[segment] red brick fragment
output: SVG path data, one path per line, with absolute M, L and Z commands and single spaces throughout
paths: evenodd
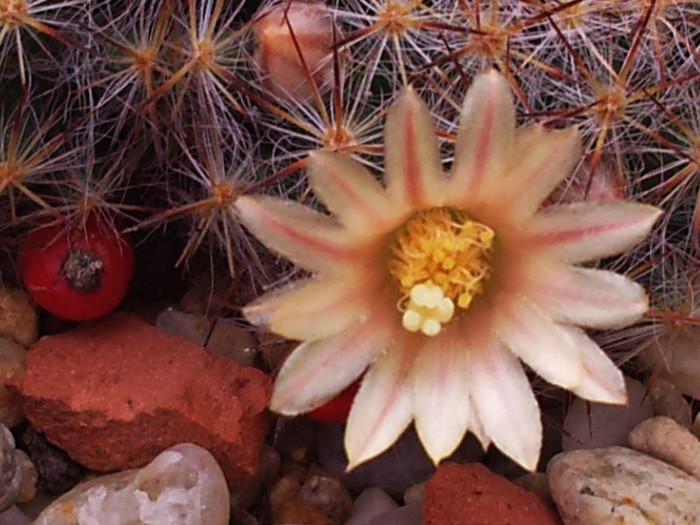
M 233 361 L 210 353 L 196 344 L 167 334 L 129 314 L 118 313 L 103 319 L 82 325 L 70 332 L 42 338 L 28 353 L 26 370 L 13 378 L 9 386 L 21 394 L 27 419 L 53 443 L 64 450 L 76 461 L 93 470 L 102 471 L 120 470 L 145 465 L 164 449 L 181 442 L 192 442 L 208 449 L 218 460 L 232 488 L 244 488 L 255 475 L 269 420 L 266 409 L 271 392 L 271 383 L 268 377 L 257 369 L 240 367 Z
M 562 525 L 555 511 L 537 495 L 514 484 L 505 478 L 493 473 L 480 463 L 467 464 L 443 463 L 426 485 L 423 525 Z

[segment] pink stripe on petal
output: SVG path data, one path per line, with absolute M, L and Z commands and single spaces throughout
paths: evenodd
M 411 376 L 414 362 L 414 353 L 403 333 L 370 368 L 363 380 L 349 415 L 345 435 L 345 447 L 349 462 L 347 468 L 351 469 L 379 455 L 393 445 L 410 424 L 413 414 L 413 393 Z
M 603 329 L 618 328 L 638 320 L 648 310 L 648 300 L 643 288 L 624 276 L 608 271 L 580 268 L 554 263 L 540 263 L 532 268 L 525 277 L 521 288 L 526 295 L 556 321 L 593 328 Z
M 644 239 L 661 213 L 658 208 L 642 204 L 627 202 L 612 202 L 608 203 L 590 202 L 551 206 L 536 215 L 524 226 L 524 241 L 531 250 L 564 262 L 574 263 L 594 260 L 613 255 L 630 248 Z
M 406 88 L 393 105 L 387 118 L 385 133 L 385 164 L 386 178 L 389 192 L 399 199 L 409 208 L 423 208 L 429 206 L 440 206 L 445 193 L 446 182 L 443 174 L 434 122 L 428 108 L 412 88 Z
M 535 125 L 519 129 L 508 173 L 502 180 L 502 187 L 496 187 L 492 197 L 510 203 L 507 207 L 508 214 L 518 221 L 529 217 L 537 211 L 543 201 L 571 171 L 581 157 L 581 144 L 579 131 L 574 128 L 558 131 L 548 131 L 540 125 Z
M 297 347 L 285 362 L 277 377 L 271 403 L 271 410 L 285 415 L 294 416 L 314 409 L 339 393 L 352 383 L 378 355 L 385 351 L 392 335 L 390 326 L 378 320 L 371 320 L 366 323 L 352 326 L 337 336 L 319 341 L 304 343 Z
M 445 332 L 428 341 L 418 354 L 413 375 L 414 385 L 415 424 L 418 436 L 426 451 L 435 464 L 452 453 L 461 442 L 466 432 L 470 419 L 472 410 L 469 400 L 469 355 L 463 339 L 449 333 L 449 327 Z
M 287 338 L 308 341 L 321 339 L 335 335 L 362 318 L 368 317 L 371 308 L 375 305 L 376 285 L 371 282 L 367 276 L 361 279 L 355 275 L 319 280 L 289 294 L 282 300 L 278 300 L 276 310 L 270 315 L 268 325 L 270 330 Z
M 506 79 L 494 70 L 476 77 L 465 98 L 457 141 L 450 184 L 450 199 L 456 205 L 467 202 L 472 203 L 479 200 L 492 189 L 500 186 L 504 180 L 507 163 L 512 153 L 515 131 L 515 112 L 508 83 Z
M 534 470 L 538 462 L 541 448 L 542 428 L 539 409 L 526 375 L 517 359 L 498 342 L 494 339 L 475 346 L 471 354 L 470 367 L 472 399 L 485 433 L 503 453 L 527 470 Z
M 267 246 L 302 267 L 312 271 L 322 271 L 343 265 L 352 264 L 359 252 L 353 238 L 334 219 L 293 202 L 267 196 L 243 196 L 236 201 L 236 209 L 243 223 L 261 241 Z
M 310 154 L 308 167 L 309 181 L 316 194 L 346 227 L 363 232 L 370 229 L 380 233 L 395 228 L 400 217 L 396 217 L 398 211 L 380 184 L 363 165 L 348 157 L 335 153 L 319 151 Z

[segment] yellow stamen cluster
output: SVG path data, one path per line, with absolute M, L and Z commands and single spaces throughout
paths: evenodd
M 398 283 L 402 294 L 398 309 L 403 312 L 402 325 L 409 331 L 420 331 L 426 335 L 433 336 L 441 332 L 442 326 L 453 317 L 455 306 L 466 310 L 476 295 L 483 291 L 483 280 L 491 274 L 490 258 L 495 236 L 493 230 L 482 224 L 472 220 L 463 212 L 447 208 L 435 208 L 417 213 L 397 231 L 391 250 L 389 270 Z

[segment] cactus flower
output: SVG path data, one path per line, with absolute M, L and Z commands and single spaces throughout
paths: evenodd
M 315 193 L 333 215 L 320 213 L 293 202 L 266 196 L 243 196 L 235 204 L 242 220 L 264 244 L 309 272 L 311 276 L 265 295 L 244 309 L 249 321 L 301 342 L 286 361 L 277 378 L 271 408 L 280 414 L 295 415 L 311 411 L 363 376 L 346 425 L 345 446 L 351 468 L 384 452 L 413 422 L 425 450 L 435 463 L 450 455 L 469 431 L 486 447 L 491 443 L 526 469 L 535 469 L 540 455 L 542 429 L 539 408 L 522 363 L 551 383 L 591 401 L 622 404 L 627 400 L 622 373 L 582 328 L 610 329 L 634 322 L 647 310 L 648 300 L 642 287 L 617 273 L 578 266 L 628 249 L 647 235 L 661 211 L 651 206 L 624 201 L 571 203 L 540 208 L 543 200 L 565 178 L 580 158 L 580 138 L 576 129 L 550 131 L 537 124 L 518 128 L 508 82 L 495 70 L 477 76 L 465 98 L 451 174 L 443 174 L 436 135 L 429 109 L 411 88 L 405 88 L 389 111 L 385 131 L 385 186 L 356 161 L 327 151 L 311 154 L 308 179 Z

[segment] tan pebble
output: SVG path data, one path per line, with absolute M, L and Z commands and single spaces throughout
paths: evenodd
M 319 510 L 326 516 L 335 522 L 342 523 L 349 517 L 352 505 L 352 500 L 347 490 L 339 480 L 332 477 L 324 476 L 313 476 L 304 483 L 299 494 L 299 499 L 305 503 Z
M 26 364 L 26 350 L 20 345 L 8 339 L 0 338 L 0 423 L 10 428 L 15 427 L 24 420 L 24 416 L 21 406 L 21 397 L 16 393 L 11 391 L 5 386 L 5 382 L 25 368 Z
M 672 419 L 664 416 L 659 416 L 645 421 L 636 426 L 629 434 L 629 442 L 632 447 L 640 451 L 647 453 L 675 466 L 700 479 L 700 441 L 687 429 L 681 426 Z
M 26 348 L 32 345 L 38 339 L 38 320 L 36 311 L 30 302 L 28 295 L 24 291 L 0 287 L 0 336 L 7 337 L 15 341 Z
M 272 522 L 276 524 L 315 525 L 339 525 L 339 522 L 333 520 L 327 517 L 319 510 L 301 501 L 295 497 L 285 502 L 283 506 L 272 510 Z
M 273 512 L 277 509 L 279 509 L 283 506 L 285 502 L 297 496 L 301 488 L 301 484 L 296 479 L 286 476 L 277 481 L 270 491 L 269 496 L 269 501 L 271 509 Z
M 15 450 L 15 458 L 19 465 L 22 471 L 22 480 L 18 494 L 16 498 L 16 503 L 25 503 L 33 500 L 36 495 L 36 487 L 38 479 L 37 471 L 34 465 L 26 453 L 21 450 Z

